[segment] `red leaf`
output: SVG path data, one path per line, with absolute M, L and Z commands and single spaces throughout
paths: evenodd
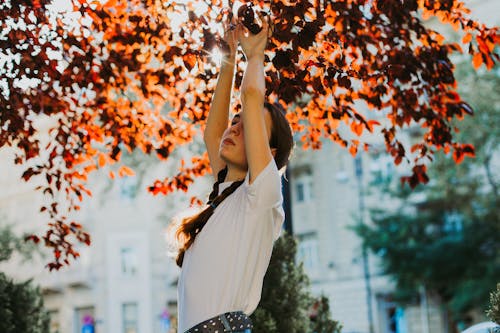
M 186 54 L 183 58 L 183 62 L 186 68 L 190 71 L 193 69 L 196 64 L 197 60 L 197 57 L 193 54 Z

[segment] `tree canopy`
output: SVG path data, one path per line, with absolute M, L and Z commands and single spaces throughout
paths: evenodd
M 88 173 L 119 161 L 121 150 L 139 150 L 166 160 L 176 147 L 190 142 L 203 128 L 216 81 L 218 66 L 214 60 L 221 37 L 221 21 L 232 14 L 233 1 L 211 0 L 187 1 L 119 0 L 72 0 L 72 12 L 55 14 L 47 9 L 52 0 L 17 0 L 0 3 L 0 46 L 7 59 L 3 62 L 0 101 L 0 147 L 13 146 L 18 148 L 14 163 L 27 165 L 22 179 L 29 182 L 34 175 L 45 181 L 38 189 L 51 198 L 52 203 L 41 208 L 52 221 L 42 240 L 55 252 L 50 268 L 57 268 L 79 254 L 72 247 L 72 237 L 89 244 L 91 239 L 79 223 L 66 220 L 67 211 L 77 210 L 84 194 L 91 194 L 86 185 Z M 272 14 L 274 29 L 266 55 L 267 97 L 283 104 L 288 110 L 288 119 L 305 147 L 320 148 L 322 139 L 331 139 L 355 154 L 358 149 L 369 149 L 361 136 L 366 130 L 384 137 L 387 150 L 398 164 L 405 160 L 410 163 L 413 174 L 402 179 L 412 185 L 427 181 L 426 164 L 437 150 L 453 151 L 456 162 L 475 153 L 472 145 L 454 140 L 451 120 L 474 113 L 457 92 L 450 55 L 455 52 L 469 52 L 476 68 L 483 65 L 491 69 L 500 57 L 494 50 L 500 42 L 497 26 L 490 28 L 470 18 L 469 11 L 462 2 L 453 0 L 382 0 L 378 1 L 356 0 L 327 1 L 323 0 L 260 0 L 255 5 Z M 150 192 L 167 194 L 176 189 L 186 190 L 196 177 L 209 171 L 206 154 L 182 164 L 178 173 L 150 185 Z M 433 16 L 460 31 L 465 50 L 457 43 L 448 43 L 441 34 L 425 26 L 422 20 Z M 424 129 L 420 142 L 406 149 L 397 134 L 412 124 Z M 49 142 L 41 144 L 36 121 L 41 116 L 47 116 L 55 122 L 48 132 Z M 245 62 L 239 62 L 236 78 L 236 90 L 241 82 Z M 133 170 L 122 164 L 117 173 L 121 176 L 133 174 Z M 69 208 L 61 209 L 59 193 L 66 197 Z M 28 88 L 20 83 L 23 78 L 31 82 Z

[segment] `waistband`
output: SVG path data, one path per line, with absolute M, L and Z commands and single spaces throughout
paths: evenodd
M 240 311 L 235 312 L 228 312 L 214 317 L 200 323 L 186 331 L 185 333 L 215 333 L 234 332 L 238 332 L 247 330 L 251 330 L 253 327 L 250 317 Z

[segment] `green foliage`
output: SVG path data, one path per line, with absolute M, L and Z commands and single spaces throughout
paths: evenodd
M 461 94 L 474 106 L 475 116 L 465 118 L 461 123 L 457 139 L 472 143 L 476 149 L 476 158 L 467 158 L 458 165 L 451 156 L 437 153 L 429 170 L 430 182 L 426 185 L 420 185 L 413 191 L 394 185 L 382 193 L 395 203 L 391 209 L 371 209 L 372 225 L 358 225 L 354 229 L 363 239 L 365 245 L 381 257 L 384 271 L 393 277 L 397 284 L 395 298 L 405 302 L 411 302 L 417 298 L 419 286 L 424 285 L 429 292 L 440 296 L 443 303 L 455 319 L 460 319 L 469 309 L 486 307 L 489 292 L 494 288 L 500 275 L 500 225 L 498 187 L 498 175 L 493 172 L 492 156 L 499 154 L 500 136 L 498 126 L 491 126 L 500 122 L 500 77 L 494 71 L 480 75 L 467 68 L 459 67 L 458 74 L 464 76 L 458 81 L 467 83 Z
M 324 333 L 340 333 L 340 325 L 330 318 L 328 300 L 323 297 L 318 304 L 315 323 L 311 322 L 309 317 L 314 301 L 309 292 L 309 280 L 303 269 L 302 264 L 297 265 L 295 260 L 297 249 L 297 242 L 291 235 L 285 234 L 275 242 L 269 267 L 264 280 L 262 296 L 259 306 L 251 316 L 254 324 L 253 333 L 303 333 L 307 332 Z
M 321 296 L 315 303 L 313 307 L 315 311 L 314 315 L 311 318 L 310 325 L 311 323 L 311 333 L 340 333 L 342 327 L 338 321 L 331 320 L 329 301 L 327 297 Z
M 0 332 L 5 333 L 49 333 L 50 316 L 43 306 L 43 300 L 39 289 L 33 286 L 30 281 L 19 283 L 15 282 L 4 274 L 0 272 Z M 0 226 L 0 262 L 9 260 L 14 252 L 20 253 L 25 260 L 29 259 L 34 249 L 34 245 L 30 243 L 26 243 L 23 239 L 15 235 L 10 226 Z
M 50 318 L 48 313 L 43 306 L 43 300 L 39 289 L 32 286 L 30 281 L 21 283 L 17 283 L 8 278 L 5 274 L 0 273 L 0 332 L 5 333 L 49 333 L 49 328 Z
M 497 286 L 496 291 L 491 292 L 490 297 L 490 306 L 487 312 L 487 316 L 494 322 L 500 325 L 500 283 L 498 283 Z
M 307 275 L 304 273 L 302 265 L 296 265 L 295 261 L 295 257 L 297 249 L 297 243 L 292 236 L 285 234 L 277 240 L 274 246 L 270 264 L 264 280 L 261 302 L 252 316 L 255 333 L 302 333 L 307 332 L 309 319 L 308 314 L 309 309 L 312 303 L 312 299 L 308 290 L 309 283 Z
M 22 238 L 15 235 L 10 226 L 0 226 L 0 262 L 9 260 L 13 253 L 16 252 L 20 253 L 22 257 L 26 260 L 30 259 L 32 254 L 35 249 L 35 245 L 30 242 L 25 242 Z

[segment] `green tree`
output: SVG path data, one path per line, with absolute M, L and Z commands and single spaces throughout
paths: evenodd
M 0 272 L 0 332 L 5 333 L 49 333 L 50 316 L 44 307 L 41 293 L 38 287 L 34 287 L 31 281 L 18 283 L 9 278 L 5 274 Z M 33 246 L 24 242 L 22 238 L 16 236 L 12 231 L 10 227 L 0 227 L 0 262 L 9 260 L 12 254 L 17 251 L 25 258 L 29 258 L 32 252 Z
M 500 325 L 500 283 L 498 283 L 497 286 L 496 290 L 492 291 L 490 297 L 490 306 L 487 312 L 488 317 L 494 322 Z
M 317 299 L 313 306 L 313 308 L 315 311 L 311 317 L 311 321 L 310 321 L 312 333 L 340 333 L 342 327 L 339 322 L 331 319 L 330 308 L 329 303 L 329 299 L 323 295 Z
M 379 208 L 371 210 L 372 225 L 359 225 L 354 229 L 363 239 L 364 244 L 381 257 L 383 270 L 397 282 L 396 295 L 402 302 L 417 298 L 419 288 L 423 285 L 429 293 L 439 297 L 443 305 L 454 320 L 461 320 L 470 309 L 486 307 L 489 292 L 494 288 L 500 275 L 500 218 L 498 214 L 498 175 L 492 172 L 494 156 L 499 156 L 500 138 L 498 126 L 492 125 L 500 123 L 500 78 L 497 70 L 490 73 L 474 73 L 464 65 L 460 65 L 457 70 L 461 93 L 470 101 L 476 111 L 474 118 L 464 119 L 456 138 L 466 138 L 476 146 L 476 156 L 457 165 L 449 155 L 436 154 L 436 158 L 429 170 L 431 181 L 426 185 L 420 185 L 412 191 L 407 187 L 401 187 L 393 183 L 383 187 L 381 195 L 396 203 L 391 209 Z
M 313 309 L 314 300 L 309 291 L 309 280 L 303 269 L 302 264 L 296 265 L 297 242 L 290 234 L 285 234 L 275 242 L 269 267 L 264 280 L 262 296 L 259 306 L 251 316 L 254 323 L 253 333 L 302 333 L 306 332 L 325 333 L 339 333 L 340 325 L 331 319 L 327 298 L 322 297 L 315 315 L 316 325 L 311 321 L 310 314 Z
M 49 333 L 50 316 L 45 309 L 39 288 L 33 286 L 30 281 L 18 283 L 7 277 L 4 273 L 0 273 L 0 332 L 5 333 Z
M 21 238 L 16 236 L 14 232 L 12 231 L 12 227 L 7 225 L 8 226 L 0 226 L 0 262 L 9 260 L 13 253 L 16 252 L 20 254 L 26 261 L 32 258 L 32 254 L 36 249 L 33 243 L 26 242 Z

